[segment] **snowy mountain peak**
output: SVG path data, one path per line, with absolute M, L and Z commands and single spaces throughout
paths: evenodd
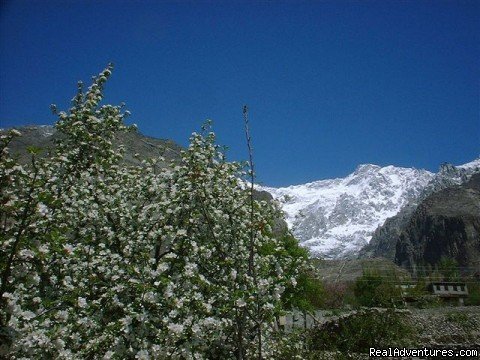
M 426 192 L 441 186 L 463 182 L 474 169 L 479 168 L 480 158 L 470 163 L 460 166 L 444 165 L 438 174 L 419 169 L 390 166 L 381 167 L 373 164 L 363 164 L 358 166 L 354 172 L 343 178 L 320 180 L 305 184 L 278 188 L 263 187 L 262 190 L 268 191 L 281 205 L 286 215 L 287 224 L 302 245 L 310 249 L 313 254 L 326 258 L 345 258 L 354 257 L 363 246 L 369 242 L 375 229 L 383 224 L 387 218 L 394 216 L 406 205 L 415 205 L 424 197 Z
M 470 170 L 474 170 L 475 172 L 479 172 L 480 170 L 480 155 L 478 158 L 472 161 L 462 165 L 456 167 L 460 169 Z
M 382 168 L 380 166 L 372 164 L 359 164 L 354 173 L 355 174 L 366 173 L 370 171 L 375 171 Z

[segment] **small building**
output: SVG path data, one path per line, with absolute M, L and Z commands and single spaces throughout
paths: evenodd
M 464 299 L 468 297 L 468 289 L 466 284 L 462 282 L 432 282 L 423 288 L 431 295 L 424 293 L 422 294 L 421 288 L 417 291 L 419 284 L 414 282 L 404 282 L 395 286 L 400 290 L 403 303 L 406 307 L 410 304 L 415 303 L 426 296 L 440 298 L 446 302 L 453 303 L 457 302 L 460 305 L 464 305 Z
M 417 291 L 415 291 L 418 287 L 418 283 L 414 282 L 404 282 L 396 285 L 394 286 L 398 289 L 399 289 L 401 296 L 402 301 L 404 306 L 408 306 L 409 304 L 417 302 L 418 300 L 419 295 Z
M 428 288 L 431 293 L 447 301 L 453 301 L 457 298 L 459 306 L 464 304 L 464 300 L 468 295 L 468 289 L 466 284 L 461 282 L 432 282 Z
M 396 285 L 396 287 L 400 289 L 402 296 L 402 297 L 406 297 L 410 295 L 411 291 L 417 288 L 417 283 L 403 283 L 399 285 Z

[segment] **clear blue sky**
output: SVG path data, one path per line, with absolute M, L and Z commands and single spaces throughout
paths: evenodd
M 242 120 L 242 104 L 249 104 L 255 158 L 259 179 L 266 185 L 286 185 L 346 175 L 361 163 L 415 167 L 436 171 L 441 162 L 464 163 L 480 156 L 480 1 L 262 1 L 242 2 L 220 1 L 199 2 L 125 1 L 3 1 L 0 18 L 0 121 L 2 127 L 29 124 L 52 124 L 55 120 L 48 108 L 52 102 L 65 109 L 76 90 L 76 82 L 82 78 L 86 83 L 110 61 L 115 63 L 114 73 L 107 86 L 106 101 L 110 103 L 125 101 L 132 114 L 130 121 L 136 123 L 144 134 L 173 140 L 185 146 L 191 132 L 198 130 L 205 119 L 213 119 L 219 142 L 229 147 L 229 159 L 247 159 Z

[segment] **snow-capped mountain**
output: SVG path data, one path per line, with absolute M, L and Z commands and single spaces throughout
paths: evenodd
M 470 174 L 480 169 L 480 158 L 470 163 L 456 167 L 451 165 L 443 165 L 437 174 L 424 170 L 391 166 L 382 167 L 370 164 L 361 165 L 352 173 L 344 178 L 322 180 L 300 185 L 279 188 L 261 187 L 268 192 L 279 202 L 286 215 L 287 224 L 302 245 L 310 249 L 312 254 L 326 258 L 347 258 L 356 256 L 360 249 L 369 242 L 375 229 L 383 224 L 387 218 L 394 216 L 406 205 L 415 206 L 426 194 L 449 185 L 464 182 Z
M 434 192 L 436 192 L 450 186 L 459 185 L 466 182 L 470 177 L 473 173 L 480 172 L 480 158 L 462 165 L 457 166 L 447 163 L 441 164 L 439 171 L 428 185 L 424 191 L 423 197 L 427 196 Z
M 369 242 L 375 230 L 384 224 L 385 220 L 395 215 L 408 204 L 410 208 L 409 215 L 418 203 L 430 194 L 446 187 L 463 183 L 475 172 L 480 172 L 480 158 L 466 164 L 458 166 L 442 164 L 437 174 L 422 170 L 390 166 L 384 167 L 369 164 L 360 166 L 351 174 L 344 178 L 317 181 L 305 184 L 280 188 L 258 187 L 259 190 L 266 190 L 280 202 L 286 215 L 287 224 L 304 246 L 310 249 L 313 254 L 328 258 L 355 257 L 361 248 Z M 138 164 L 140 160 L 133 154 L 140 154 L 141 159 L 163 156 L 166 160 L 163 166 L 168 166 L 169 162 L 178 159 L 181 147 L 171 141 L 146 137 L 136 131 L 118 135 L 116 142 L 125 146 L 125 163 Z M 10 144 L 11 152 L 18 157 L 20 162 L 25 163 L 29 162 L 31 157 L 27 150 L 28 146 L 34 146 L 45 149 L 51 147 L 57 131 L 51 126 L 45 125 L 19 127 L 22 136 Z

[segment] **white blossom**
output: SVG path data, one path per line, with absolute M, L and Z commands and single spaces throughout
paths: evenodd
M 244 307 L 246 306 L 246 302 L 242 299 L 237 299 L 235 303 L 236 305 L 236 306 L 240 307 Z
M 257 350 L 255 327 L 257 319 L 273 319 L 282 309 L 281 297 L 287 286 L 296 286 L 297 266 L 285 253 L 282 241 L 271 235 L 270 225 L 278 214 L 273 204 L 255 201 L 252 215 L 248 190 L 238 179 L 245 174 L 241 164 L 226 162 L 224 154 L 215 143 L 215 135 L 209 131 L 191 135 L 189 148 L 181 152 L 179 160 L 167 169 L 160 169 L 154 160 L 144 160 L 140 166 L 123 166 L 122 151 L 113 145 L 115 134 L 125 130 L 123 106 L 100 105 L 105 81 L 111 71 L 110 67 L 95 78 L 86 92 L 80 87 L 68 112 L 60 112 L 56 128 L 64 134 L 52 149 L 52 156 L 37 160 L 38 175 L 31 167 L 19 165 L 4 149 L 0 170 L 5 176 L 6 211 L 9 217 L 1 251 L 10 251 L 17 236 L 21 236 L 7 288 L 3 295 L 10 317 L 7 325 L 19 335 L 8 357 L 29 359 L 34 352 L 40 358 L 82 358 L 87 354 L 99 358 L 206 358 L 205 349 L 214 342 L 229 352 L 236 351 L 237 326 L 235 313 L 242 307 L 250 314 L 243 329 L 245 358 L 255 358 Z M 275 347 L 276 340 L 268 323 L 261 327 L 265 354 Z M 249 266 L 252 228 L 254 232 L 253 264 Z M 271 249 L 271 255 L 258 252 L 263 247 Z M 31 190 L 32 181 L 35 177 L 39 185 Z M 29 218 L 25 221 L 21 217 L 25 212 Z M 267 231 L 261 232 L 259 224 Z
M 173 333 L 177 334 L 182 332 L 184 328 L 184 326 L 180 324 L 172 323 L 173 324 L 169 324 L 168 327 L 169 331 L 173 332 Z
M 81 297 L 78 297 L 77 304 L 80 308 L 85 308 L 87 306 L 87 302 L 85 298 Z
M 45 216 L 47 215 L 49 211 L 47 206 L 46 205 L 42 203 L 38 203 L 37 206 L 37 210 L 40 214 L 41 216 Z

